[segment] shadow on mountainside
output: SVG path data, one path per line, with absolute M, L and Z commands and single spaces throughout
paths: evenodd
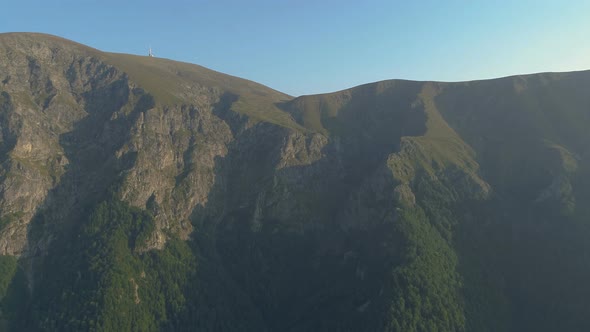
M 42 296 L 58 290 L 44 289 L 45 280 L 61 280 L 58 274 L 64 272 L 56 270 L 56 266 L 45 266 L 52 263 L 72 264 L 59 259 L 62 255 L 66 260 L 68 244 L 78 237 L 77 233 L 85 222 L 91 209 L 107 196 L 107 192 L 117 183 L 121 172 L 133 165 L 135 155 L 131 153 L 119 157 L 115 154 L 129 138 L 131 128 L 140 113 L 154 106 L 153 98 L 140 89 L 129 90 L 128 80 L 124 75 L 114 80 L 97 81 L 91 91 L 75 96 L 84 107 L 85 117 L 74 123 L 72 130 L 59 136 L 59 143 L 68 161 L 56 186 L 48 192 L 47 196 L 28 226 L 28 244 L 27 253 L 18 260 L 22 267 L 28 288 L 26 294 L 20 291 L 18 304 L 27 306 L 14 309 L 20 314 L 13 322 L 18 329 L 26 327 L 33 331 L 38 327 L 30 319 L 35 310 L 34 301 L 28 304 L 25 298 L 32 294 L 45 300 Z M 46 257 L 55 257 L 48 261 Z M 123 112 L 128 108 L 129 112 Z
M 389 270 L 400 262 L 400 254 L 406 240 L 393 223 L 393 189 L 398 183 L 386 166 L 387 156 L 398 151 L 401 136 L 420 136 L 426 131 L 424 111 L 411 105 L 417 95 L 401 98 L 405 91 L 398 96 L 377 97 L 365 107 L 353 102 L 342 106 L 337 118 L 324 120 L 328 128 L 336 128 L 323 146 L 313 146 L 312 142 L 319 133 L 302 134 L 267 123 L 260 123 L 245 129 L 245 119 L 231 111 L 232 96 L 224 97 L 214 112 L 231 127 L 234 138 L 225 157 L 217 157 L 215 165 L 216 178 L 207 205 L 194 208 L 191 218 L 195 225 L 192 244 L 202 257 L 200 269 L 191 285 L 206 283 L 207 287 L 196 301 L 210 300 L 221 320 L 242 319 L 241 324 L 267 330 L 301 331 L 312 329 L 329 329 L 360 330 L 369 326 L 380 327 L 387 319 L 381 315 L 387 312 L 388 300 L 383 293 Z M 280 167 L 286 145 L 293 135 L 300 139 L 300 153 L 306 156 L 318 151 L 321 159 L 305 161 L 301 165 Z M 359 196 L 368 201 L 380 199 L 361 213 L 350 206 Z M 367 100 L 374 91 L 367 88 L 357 93 Z M 189 321 L 198 319 L 187 310 L 183 319 Z M 421 89 L 419 85 L 410 88 L 417 94 Z M 317 316 L 319 308 L 323 308 L 323 317 Z M 242 308 L 239 314 L 229 308 Z M 391 245 L 384 250 L 384 242 Z

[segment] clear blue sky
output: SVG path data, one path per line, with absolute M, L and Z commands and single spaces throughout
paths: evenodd
M 9 0 L 2 4 L 0 32 L 30 31 L 54 34 L 106 51 L 145 54 L 150 44 L 156 56 L 199 64 L 216 70 L 256 81 L 292 95 L 329 92 L 379 80 L 396 78 L 449 81 L 470 80 L 544 71 L 564 71 L 590 69 L 590 1 L 574 1 L 516 0 L 512 1 L 396 0 L 249 0 L 140 1 L 128 0 L 55 0 L 51 1 Z

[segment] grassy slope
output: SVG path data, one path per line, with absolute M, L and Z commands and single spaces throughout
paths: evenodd
M 482 165 L 482 175 L 496 190 L 502 193 L 518 191 L 529 200 L 536 199 L 540 190 L 548 186 L 555 177 L 561 175 L 569 177 L 577 172 L 577 164 L 587 158 L 587 147 L 590 140 L 590 135 L 587 126 L 590 121 L 590 97 L 586 91 L 590 83 L 590 72 L 575 72 L 518 76 L 494 80 L 446 84 L 442 92 L 435 100 L 437 106 L 444 118 L 459 134 L 462 139 L 474 149 L 477 161 Z
M 293 97 L 254 82 L 217 72 L 197 65 L 158 58 L 125 54 L 107 53 L 55 36 L 37 33 L 6 33 L 0 35 L 0 46 L 4 45 L 9 48 L 35 49 L 36 45 L 47 44 L 51 48 L 63 48 L 83 55 L 97 58 L 113 66 L 130 76 L 131 81 L 147 91 L 154 96 L 157 104 L 164 106 L 199 104 L 198 98 L 203 95 L 228 94 L 235 98 L 230 108 L 234 111 L 249 116 L 252 121 L 265 121 L 289 128 L 300 130 L 305 130 L 293 121 L 290 115 L 276 105 L 289 100 Z
M 473 172 L 478 169 L 478 165 L 474 160 L 475 155 L 470 146 L 465 143 L 453 128 L 449 126 L 437 108 L 435 100 L 442 89 L 440 83 L 392 80 L 369 84 L 330 94 L 298 97 L 284 106 L 302 126 L 310 130 L 323 133 L 333 137 L 345 137 L 353 135 L 374 135 L 380 125 L 386 123 L 390 126 L 382 131 L 392 131 L 399 130 L 402 137 L 402 146 L 405 141 L 418 151 L 412 151 L 413 165 L 431 173 L 435 172 L 435 168 L 444 168 L 448 166 L 454 166 Z M 393 118 L 389 124 L 386 117 L 398 113 L 408 114 L 423 113 L 425 122 L 410 122 L 401 124 L 403 128 L 393 129 L 401 125 Z M 393 136 L 382 135 L 374 140 L 374 144 L 393 143 Z M 368 118 L 373 118 L 374 122 L 360 124 Z
M 232 110 L 249 116 L 255 121 L 266 121 L 294 129 L 302 129 L 291 118 L 287 113 L 278 108 L 276 104 L 287 101 L 292 97 L 254 82 L 213 71 L 197 65 L 173 61 L 171 60 L 124 54 L 104 53 L 103 56 L 106 61 L 128 74 L 131 80 L 155 96 L 157 102 L 167 105 L 194 103 L 192 91 L 203 89 L 212 89 L 222 93 L 228 93 L 237 97 L 232 106 Z

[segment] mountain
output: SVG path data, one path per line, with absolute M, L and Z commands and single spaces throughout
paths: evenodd
M 329 94 L 292 97 L 259 84 L 194 65 L 150 57 L 107 53 L 53 36 L 27 33 L 0 33 L 0 331 L 237 331 L 590 331 L 590 240 L 590 72 L 548 73 L 457 83 L 392 80 L 369 84 Z

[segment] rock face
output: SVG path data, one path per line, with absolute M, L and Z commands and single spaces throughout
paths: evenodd
M 232 330 L 239 326 L 258 330 L 427 331 L 558 329 L 573 327 L 559 321 L 582 322 L 584 298 L 566 286 L 561 293 L 574 298 L 573 306 L 554 312 L 556 318 L 538 325 L 534 317 L 545 317 L 557 295 L 549 293 L 533 306 L 526 305 L 549 284 L 564 282 L 557 274 L 531 278 L 527 271 L 544 271 L 546 263 L 569 269 L 580 280 L 590 275 L 587 264 L 564 254 L 540 257 L 548 250 L 568 241 L 583 254 L 590 250 L 578 236 L 587 232 L 590 210 L 583 201 L 590 199 L 590 138 L 587 127 L 590 122 L 590 72 L 543 74 L 469 83 L 416 82 L 395 80 L 374 83 L 331 94 L 294 98 L 255 83 L 192 65 L 162 59 L 105 53 L 57 37 L 35 34 L 1 34 L 0 43 L 0 255 L 19 257 L 22 275 L 28 296 L 24 311 L 3 317 L 0 309 L 0 325 L 30 330 L 178 329 L 199 326 L 207 330 Z M 111 233 L 102 242 L 124 235 L 126 256 L 116 256 L 100 274 L 92 272 L 109 254 L 93 254 L 97 237 Z M 185 272 L 168 286 L 165 262 L 152 257 L 185 257 L 174 251 L 189 242 L 192 257 L 171 270 Z M 154 228 L 136 225 L 120 234 L 113 230 L 127 222 L 152 219 Z M 110 284 L 119 296 L 112 312 L 103 299 Z M 71 274 L 42 276 L 47 266 L 55 263 Z M 126 270 L 120 289 L 109 272 Z M 39 326 L 18 321 L 29 314 L 39 317 Z M 93 228 L 105 214 L 113 223 L 107 228 Z M 122 257 L 132 257 L 132 270 L 120 269 Z M 96 285 L 84 283 L 84 274 L 98 285 L 93 296 L 84 291 Z M 73 308 L 76 303 L 104 303 L 90 309 Z M 166 287 L 183 292 L 178 303 Z M 127 317 L 122 298 L 131 300 Z M 115 208 L 105 208 L 104 201 L 116 201 Z M 105 212 L 123 210 L 122 203 L 134 213 Z M 163 292 L 156 302 L 151 288 Z M 43 288 L 56 288 L 56 299 Z
M 223 158 L 233 137 L 230 125 L 216 114 L 228 112 L 227 98 L 232 94 L 217 86 L 203 87 L 196 81 L 185 91 L 173 91 L 182 94 L 183 100 L 160 104 L 145 90 L 109 61 L 112 56 L 50 36 L 8 34 L 1 37 L 3 62 L 0 71 L 3 78 L 2 95 L 2 194 L 0 198 L 0 217 L 9 221 L 0 236 L 0 254 L 33 256 L 50 241 L 53 231 L 45 228 L 61 227 L 78 219 L 88 203 L 98 199 L 116 182 L 121 184 L 118 190 L 121 199 L 134 206 L 147 208 L 148 202 L 156 218 L 158 230 L 148 248 L 161 248 L 166 238 L 159 230 L 168 229 L 186 238 L 191 231 L 190 215 L 195 207 L 205 205 L 215 180 L 216 158 Z M 32 220 L 42 213 L 41 230 L 32 230 Z M 256 85 L 254 93 L 283 95 Z M 30 232 L 39 231 L 40 238 L 32 243 L 28 240 Z M 238 116 L 233 125 L 243 127 Z

